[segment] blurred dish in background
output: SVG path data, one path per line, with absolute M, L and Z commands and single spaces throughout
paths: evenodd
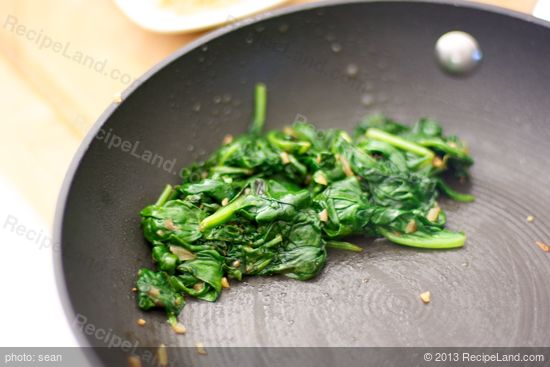
M 541 19 L 545 20 L 550 21 L 550 0 L 539 0 L 536 5 L 534 10 L 533 11 L 533 15 Z
M 164 0 L 114 0 L 123 13 L 139 26 L 152 31 L 162 33 L 182 33 L 203 30 L 228 23 L 277 6 L 287 2 L 287 0 Z

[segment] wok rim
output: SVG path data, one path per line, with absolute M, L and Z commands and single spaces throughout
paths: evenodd
M 393 3 L 434 4 L 462 8 L 485 11 L 521 20 L 550 29 L 550 22 L 536 17 L 531 14 L 521 12 L 488 4 L 478 3 L 465 0 L 323 0 L 317 2 L 293 5 L 281 9 L 271 10 L 264 13 L 240 20 L 209 32 L 173 52 L 149 69 L 122 92 L 122 103 L 144 83 L 153 77 L 161 70 L 179 58 L 213 40 L 252 24 L 256 24 L 266 20 L 303 11 L 334 6 L 345 6 L 362 3 Z M 67 283 L 63 266 L 63 248 L 62 237 L 66 206 L 75 175 L 94 138 L 118 107 L 119 103 L 112 102 L 100 115 L 83 138 L 68 167 L 59 192 L 55 210 L 53 226 L 53 243 L 59 245 L 58 250 L 53 251 L 54 272 L 57 292 L 61 302 L 66 319 L 77 342 L 79 347 L 85 349 L 85 354 L 92 365 L 104 365 L 95 352 L 84 333 L 73 325 L 76 313 L 67 287 Z

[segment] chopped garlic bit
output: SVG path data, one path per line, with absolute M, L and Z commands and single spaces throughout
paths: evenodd
M 327 222 L 329 218 L 328 217 L 328 212 L 326 208 L 319 213 L 319 217 L 320 221 L 325 222 Z
M 221 284 L 223 289 L 224 288 L 230 288 L 230 285 L 228 280 L 227 277 L 222 277 Z
M 445 161 L 439 157 L 437 156 L 435 156 L 432 161 L 432 165 L 436 168 L 444 168 L 445 166 Z
M 233 139 L 234 139 L 233 135 L 229 134 L 225 136 L 224 135 L 223 142 L 222 140 L 223 145 L 227 145 L 231 143 L 232 143 Z
M 193 284 L 193 289 L 198 292 L 202 290 L 204 287 L 204 282 L 199 282 L 194 285 Z
M 196 258 L 195 254 L 180 246 L 170 245 L 169 248 L 172 253 L 177 256 L 179 260 L 183 261 L 192 260 Z
M 405 229 L 405 233 L 413 233 L 417 231 L 417 225 L 415 220 L 413 219 L 411 219 L 407 224 L 406 228 Z
M 146 323 L 146 321 L 145 320 L 140 318 L 140 319 L 137 320 L 137 324 L 140 326 L 144 326 Z
M 287 126 L 283 128 L 283 132 L 284 134 L 292 137 L 296 137 L 296 134 L 293 128 L 289 126 Z
M 283 164 L 285 164 L 285 165 L 290 163 L 290 159 L 288 153 L 283 151 L 283 152 L 280 153 L 280 157 Z
M 135 287 L 134 287 L 130 290 L 133 292 L 137 292 L 138 289 Z
M 160 292 L 159 289 L 155 287 L 151 287 L 148 292 L 148 295 L 153 298 L 156 298 L 160 296 Z
M 437 221 L 438 218 L 441 211 L 441 208 L 436 204 L 437 205 L 430 209 L 426 217 L 429 221 L 433 222 Z
M 528 215 L 526 219 L 527 221 L 528 222 L 533 222 L 535 220 L 534 216 L 530 215 L 529 216 Z
M 224 198 L 221 203 L 222 206 L 227 206 L 229 204 L 229 200 L 228 198 Z
M 320 172 L 314 175 L 314 181 L 319 184 L 325 186 L 329 185 L 328 184 L 328 182 L 326 178 L 322 172 Z
M 195 345 L 196 348 L 198 353 L 202 355 L 206 355 L 207 353 L 202 342 L 196 342 Z
M 164 221 L 164 226 L 168 229 L 172 231 L 174 231 L 178 229 L 178 227 L 174 224 L 172 219 L 170 218 L 169 218 Z
M 133 355 L 128 357 L 128 363 L 130 367 L 140 367 L 142 366 L 140 357 L 135 355 Z
M 431 299 L 431 293 L 428 291 L 421 293 L 420 296 L 421 300 L 426 304 L 430 303 Z
M 547 253 L 550 252 L 550 245 L 544 243 L 540 241 L 535 242 L 542 251 Z
M 341 156 L 339 156 L 339 159 L 342 165 L 342 168 L 344 172 L 347 177 L 351 177 L 355 175 L 354 174 L 351 168 L 351 166 L 347 159 L 345 157 Z
M 235 260 L 232 264 L 233 267 L 238 268 L 240 267 L 241 263 L 239 260 Z
M 166 347 L 164 344 L 160 344 L 160 345 L 157 350 L 157 354 L 158 362 L 159 366 L 163 367 L 168 366 L 168 357 Z
M 175 333 L 180 334 L 184 334 L 186 333 L 186 329 L 184 325 L 178 322 L 171 325 L 172 328 Z

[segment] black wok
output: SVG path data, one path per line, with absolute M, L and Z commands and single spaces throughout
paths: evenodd
M 136 345 L 153 348 L 163 343 L 169 346 L 192 347 L 200 341 L 212 352 L 214 347 L 321 347 L 550 346 L 550 256 L 535 245 L 536 241 L 550 242 L 550 92 L 550 28 L 534 18 L 474 4 L 390 1 L 364 2 L 342 1 L 287 9 L 252 24 L 226 27 L 182 49 L 148 73 L 124 94 L 124 102 L 110 106 L 88 134 L 67 176 L 58 207 L 54 234 L 62 249 L 56 258 L 61 295 L 82 345 L 104 347 L 109 344 L 102 336 L 81 331 L 88 324 Z M 138 210 L 154 201 L 166 183 L 178 184 L 177 170 L 214 150 L 226 134 L 244 132 L 250 116 L 253 83 L 262 81 L 269 87 L 268 128 L 290 124 L 298 115 L 323 128 L 336 126 L 350 129 L 363 114 L 378 111 L 408 123 L 426 115 L 441 121 L 448 132 L 458 134 L 469 142 L 475 161 L 469 190 L 479 198 L 473 204 L 461 204 L 443 201 L 451 229 L 464 230 L 469 237 L 463 250 L 437 252 L 412 250 L 380 241 L 360 240 L 367 250 L 360 254 L 331 252 L 327 268 L 314 281 L 302 282 L 279 278 L 249 278 L 226 291 L 217 303 L 189 301 L 179 318 L 189 331 L 184 337 L 173 334 L 162 312 L 144 313 L 137 308 L 132 290 L 138 268 L 151 265 L 150 252 L 140 229 Z M 485 55 L 481 66 L 468 77 L 451 76 L 439 69 L 434 57 L 434 45 L 439 36 L 452 29 L 467 31 L 476 37 Z M 229 349 L 197 358 L 196 350 L 170 350 L 171 357 L 202 365 L 214 365 Z M 94 363 L 114 364 L 101 349 L 92 351 Z M 341 361 L 326 350 L 319 364 L 340 365 Z M 417 296 L 424 290 L 431 290 L 433 301 L 424 306 Z M 254 365 L 270 364 L 259 349 L 254 349 Z M 359 67 L 357 76 L 345 72 L 351 63 Z M 320 357 L 313 349 L 307 349 L 310 362 Z M 135 323 L 140 317 L 148 321 L 143 328 Z M 536 218 L 531 224 L 525 220 L 529 214 Z M 156 158 L 143 156 L 148 149 Z M 238 363 L 223 357 L 227 364 Z

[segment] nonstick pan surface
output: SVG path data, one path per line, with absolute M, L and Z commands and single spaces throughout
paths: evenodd
M 105 339 L 79 330 L 83 324 L 102 329 L 140 346 L 193 346 L 200 341 L 207 347 L 248 347 L 523 346 L 550 346 L 550 255 L 536 246 L 535 241 L 550 242 L 550 28 L 532 18 L 475 5 L 422 2 L 383 1 L 379 2 L 342 2 L 287 10 L 255 23 L 222 29 L 179 51 L 148 74 L 125 94 L 122 104 L 110 106 L 91 131 L 69 171 L 59 204 L 55 234 L 62 247 L 56 261 L 67 313 L 84 345 L 107 346 Z M 301 282 L 279 277 L 252 278 L 236 283 L 215 303 L 189 300 L 179 319 L 189 329 L 185 336 L 174 335 L 161 311 L 144 313 L 138 309 L 132 292 L 138 268 L 152 266 L 150 252 L 141 232 L 138 211 L 154 201 L 166 183 L 178 184 L 178 169 L 204 157 L 219 145 L 224 135 L 244 132 L 250 120 L 253 84 L 260 81 L 268 84 L 269 96 L 267 129 L 289 124 L 298 116 L 322 128 L 335 127 L 350 129 L 364 114 L 380 112 L 409 124 L 426 115 L 441 121 L 448 133 L 456 133 L 469 142 L 475 162 L 467 189 L 478 197 L 474 203 L 464 204 L 442 200 L 451 229 L 463 230 L 469 235 L 465 248 L 452 251 L 419 251 L 376 240 L 356 239 L 366 250 L 359 254 L 331 252 L 325 270 L 313 281 Z M 468 77 L 455 77 L 442 72 L 434 58 L 434 43 L 444 32 L 457 29 L 471 33 L 478 41 L 484 53 L 483 64 Z M 433 301 L 427 306 L 420 301 L 419 294 L 429 289 Z M 142 157 L 146 149 L 159 157 L 153 163 Z M 358 74 L 349 75 L 350 64 L 358 67 Z M 115 136 L 131 150 L 111 142 Z M 135 323 L 140 317 L 148 321 L 144 328 Z

